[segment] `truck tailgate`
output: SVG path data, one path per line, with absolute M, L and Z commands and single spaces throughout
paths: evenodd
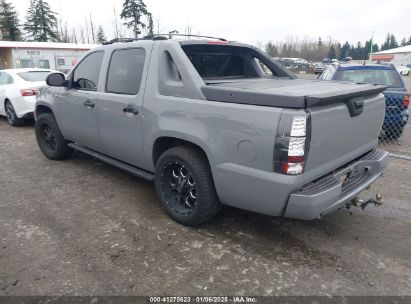
M 306 162 L 305 173 L 311 172 L 313 175 L 318 176 L 335 169 L 344 164 L 364 154 L 372 149 L 376 146 L 384 117 L 385 105 L 384 96 L 381 94 L 363 97 L 363 110 L 358 116 L 351 116 L 347 106 L 345 102 L 336 103 L 320 106 L 309 107 L 308 110 L 311 115 L 311 137 L 308 157 Z
M 376 146 L 384 117 L 385 105 L 384 97 L 381 93 L 387 88 L 383 86 L 331 81 L 324 81 L 300 79 L 254 79 L 237 81 L 233 80 L 208 82 L 203 89 L 203 93 L 208 100 L 224 102 L 276 107 L 288 109 L 303 109 L 311 114 L 311 136 L 309 150 L 305 165 L 304 178 L 310 179 L 322 176 L 371 150 Z

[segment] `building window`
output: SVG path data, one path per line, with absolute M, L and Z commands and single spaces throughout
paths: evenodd
M 49 60 L 39 60 L 39 68 L 49 69 L 50 67 Z
M 24 59 L 20 59 L 16 60 L 16 68 L 32 68 L 33 66 L 33 62 L 32 60 Z
M 57 65 L 61 66 L 65 65 L 65 59 L 64 58 L 60 58 L 58 59 L 57 60 Z

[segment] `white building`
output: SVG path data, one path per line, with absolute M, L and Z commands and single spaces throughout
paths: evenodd
M 54 69 L 66 73 L 74 66 L 87 51 L 97 46 L 93 44 L 79 44 L 65 43 L 43 42 L 28 42 L 6 41 L 0 41 L 0 69 L 19 68 L 32 68 L 34 67 Z
M 372 56 L 372 59 L 375 63 L 376 61 L 383 62 L 392 63 L 398 65 L 404 65 L 411 64 L 411 45 L 406 45 L 408 46 L 404 46 L 392 49 L 374 53 Z

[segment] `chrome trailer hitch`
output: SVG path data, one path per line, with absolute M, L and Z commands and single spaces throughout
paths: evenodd
M 371 198 L 365 201 L 356 197 L 350 201 L 352 202 L 347 204 L 347 208 L 350 208 L 351 206 L 358 207 L 362 208 L 364 210 L 369 204 L 373 204 L 377 207 L 383 204 L 383 196 L 379 193 L 377 193 L 375 197 L 376 198 Z

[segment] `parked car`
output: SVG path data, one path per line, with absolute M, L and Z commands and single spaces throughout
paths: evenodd
M 35 98 L 38 88 L 46 84 L 45 80 L 50 73 L 57 72 L 51 70 L 32 68 L 28 69 L 12 69 L 0 70 L 0 115 L 6 116 L 9 123 L 13 126 L 19 126 L 23 124 L 25 119 L 33 117 L 33 113 L 35 105 Z
M 386 101 L 386 111 L 381 136 L 391 139 L 397 139 L 401 136 L 409 118 L 409 106 L 410 96 L 403 80 L 393 65 L 371 64 L 360 65 L 358 64 L 342 64 L 335 66 L 329 66 L 319 77 L 319 79 L 326 80 L 351 81 L 357 83 L 364 83 L 384 85 L 388 88 L 384 93 Z
M 399 75 L 408 76 L 410 72 L 410 70 L 407 66 L 403 65 L 398 65 L 397 67 L 396 65 L 396 70 L 401 74 Z
M 40 89 L 35 110 L 36 124 L 35 128 L 38 145 L 45 156 L 53 160 L 60 160 L 68 157 L 75 149 L 155 183 L 156 192 L 166 213 L 177 222 L 190 226 L 201 224 L 216 215 L 223 204 L 274 216 L 311 220 L 358 201 L 355 196 L 379 177 L 387 163 L 389 153 L 376 149 L 377 139 L 384 117 L 384 98 L 380 93 L 386 88 L 381 86 L 326 82 L 298 79 L 257 48 L 239 43 L 222 40 L 171 40 L 155 36 L 144 40 L 112 43 L 89 51 L 66 78 L 60 73 L 48 75 L 47 86 Z
M 316 74 L 320 74 L 325 70 L 326 66 L 326 65 L 321 63 L 317 63 L 314 68 L 314 73 Z

